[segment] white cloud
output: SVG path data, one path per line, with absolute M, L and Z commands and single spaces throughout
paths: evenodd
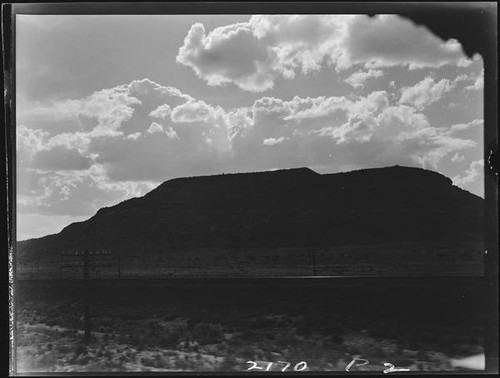
M 192 25 L 176 58 L 177 62 L 192 68 L 196 75 L 211 86 L 225 85 L 231 83 L 246 91 L 261 92 L 273 88 L 275 81 L 280 78 L 292 79 L 299 73 L 306 75 L 332 65 L 337 72 L 348 68 L 355 64 L 362 64 L 367 68 L 401 65 L 411 68 L 438 67 L 448 64 L 463 65 L 465 57 L 459 43 L 452 40 L 444 42 L 423 27 L 417 27 L 410 21 L 397 16 L 388 15 L 371 18 L 363 15 L 262 15 L 253 17 L 247 22 L 232 24 L 217 28 L 207 33 L 203 24 L 197 23 Z M 351 79 L 354 85 L 358 83 L 361 77 Z
M 293 120 L 297 121 L 302 120 L 327 116 L 338 111 L 346 111 L 352 103 L 345 96 L 335 96 L 327 97 L 321 96 L 319 97 L 302 99 L 304 98 L 295 97 L 292 101 L 284 103 L 282 106 L 284 111 L 289 112 L 284 118 L 286 120 Z M 276 102 L 276 99 L 270 99 L 268 103 Z
M 197 23 L 192 26 L 184 41 L 184 45 L 180 48 L 176 61 L 192 68 L 198 77 L 202 78 L 210 86 L 223 85 L 233 82 L 241 88 L 245 90 L 258 92 L 271 88 L 274 84 L 273 78 L 272 59 L 267 50 L 266 46 L 253 36 L 250 23 L 241 23 L 215 29 L 207 35 L 202 24 Z
M 150 126 L 147 131 L 149 134 L 162 133 L 166 134 L 168 138 L 172 139 L 176 138 L 178 139 L 179 138 L 175 130 L 170 126 L 164 127 L 160 124 L 155 122 L 153 122 Z
M 347 84 L 348 83 L 355 88 L 363 88 L 364 86 L 365 81 L 370 78 L 377 78 L 382 76 L 385 74 L 380 70 L 373 70 L 371 69 L 367 71 L 358 71 L 350 75 L 346 80 Z
M 130 134 L 125 137 L 130 140 L 136 140 L 142 136 L 142 133 L 138 132 Z
M 113 132 L 100 133 L 94 131 L 112 123 L 101 117 L 88 131 L 66 132 L 52 135 L 41 130 L 19 125 L 17 134 L 18 156 L 18 208 L 20 212 L 62 216 L 90 215 L 102 206 L 108 206 L 139 193 L 144 193 L 158 183 L 174 177 L 213 174 L 223 172 L 264 170 L 274 167 L 284 168 L 305 166 L 330 172 L 363 167 L 400 164 L 434 168 L 439 166 L 444 158 L 475 147 L 478 141 L 465 138 L 459 131 L 479 126 L 480 120 L 443 127 L 433 127 L 425 114 L 412 106 L 399 103 L 385 91 L 376 91 L 364 96 L 341 96 L 295 97 L 288 101 L 270 96 L 257 99 L 251 106 L 234 109 L 227 109 L 209 104 L 185 94 L 174 88 L 163 86 L 145 79 L 104 92 L 118 93 L 125 98 L 134 97 L 132 112 L 124 117 L 122 100 L 107 105 L 105 112 L 108 116 L 114 114 L 112 106 L 116 106 L 118 115 L 113 124 Z M 82 108 L 90 108 L 82 100 L 76 100 Z M 162 109 L 171 109 L 160 117 Z
M 160 106 L 153 111 L 149 113 L 150 116 L 156 118 L 160 118 L 164 119 L 170 117 L 171 111 L 171 109 L 169 105 L 168 104 L 164 104 Z
M 28 111 L 20 115 L 22 117 L 27 117 L 31 120 L 35 120 L 39 116 L 57 121 L 66 120 L 72 120 L 81 126 L 85 120 L 95 120 L 96 124 L 92 131 L 96 135 L 103 135 L 107 133 L 111 134 L 119 128 L 122 122 L 130 119 L 134 110 L 132 106 L 141 104 L 140 100 L 130 95 L 128 86 L 118 86 L 113 88 L 100 90 L 85 98 L 77 100 L 64 100 L 37 107 Z
M 19 161 L 26 158 L 29 160 L 39 151 L 43 150 L 46 145 L 49 134 L 41 130 L 28 128 L 23 125 L 19 125 L 16 129 L 16 143 L 17 157 Z
M 245 129 L 234 138 L 234 152 L 241 161 L 253 161 L 256 165 L 259 158 L 273 166 L 279 166 L 279 164 L 319 166 L 350 164 L 354 161 L 362 166 L 376 164 L 384 165 L 399 164 L 415 165 L 427 168 L 436 169 L 444 157 L 452 153 L 476 147 L 477 143 L 470 139 L 449 136 L 448 127 L 438 128 L 432 127 L 425 115 L 414 108 L 404 104 L 392 104 L 387 93 L 383 91 L 376 91 L 364 97 L 354 96 L 349 99 L 341 97 L 294 98 L 288 102 L 268 96 L 256 101 L 253 107 L 253 126 Z M 287 138 L 287 149 L 274 157 L 270 150 L 260 150 L 258 144 L 272 144 L 280 138 Z M 259 168 L 252 165 L 249 169 Z
M 367 67 L 387 67 L 399 65 L 407 66 L 411 69 L 430 67 L 438 67 L 448 64 L 463 65 L 465 57 L 460 44 L 456 40 L 443 41 L 424 27 L 415 25 L 412 21 L 395 15 L 382 15 L 371 18 L 360 16 L 355 18 L 349 26 L 346 40 L 342 43 L 346 53 L 346 57 L 350 62 L 363 64 Z
M 92 160 L 89 156 L 85 156 L 75 149 L 71 149 L 64 145 L 60 145 L 49 149 L 43 149 L 37 153 L 36 157 L 30 165 L 33 168 L 47 170 L 84 170 L 89 168 L 92 164 Z
M 182 93 L 175 88 L 162 86 L 147 79 L 114 88 L 99 93 L 118 93 L 125 98 L 136 96 L 134 101 L 136 109 L 142 109 L 138 114 L 146 114 L 145 118 L 139 118 L 133 113 L 116 125 L 116 135 L 100 134 L 93 131 L 58 134 L 50 138 L 42 132 L 22 129 L 18 142 L 28 144 L 28 149 L 35 151 L 63 146 L 68 149 L 76 149 L 83 159 L 75 160 L 74 168 L 83 169 L 90 164 L 99 164 L 106 169 L 107 181 L 145 181 L 170 176 L 201 173 L 208 167 L 215 172 L 222 166 L 236 166 L 240 163 L 232 159 L 250 154 L 259 155 L 258 146 L 282 143 L 286 140 L 291 149 L 298 148 L 296 160 L 302 155 L 316 155 L 322 151 L 307 152 L 319 142 L 323 150 L 345 145 L 355 150 L 360 145 L 360 156 L 366 155 L 368 161 L 383 149 L 393 150 L 394 158 L 406 148 L 406 160 L 422 166 L 436 166 L 442 157 L 460 150 L 473 147 L 475 143 L 467 139 L 452 137 L 451 134 L 463 126 L 438 129 L 431 127 L 425 115 L 407 104 L 394 104 L 386 91 L 376 91 L 365 96 L 295 97 L 287 102 L 275 97 L 263 97 L 255 101 L 252 107 L 228 110 L 213 106 Z M 436 83 L 431 79 L 426 79 L 412 88 L 419 94 L 414 101 L 415 106 L 434 101 L 445 89 L 443 82 Z M 155 133 L 164 133 L 168 138 L 154 138 Z M 310 158 L 299 165 L 314 163 L 314 158 Z M 122 108 L 122 102 L 116 102 L 118 114 Z M 378 148 L 362 150 L 370 143 Z M 258 158 L 269 158 L 269 151 Z M 161 118 L 159 122 L 151 122 L 150 118 Z M 125 129 L 129 130 L 126 137 L 121 136 Z M 123 140 L 133 140 L 133 143 L 124 144 Z M 135 129 L 148 131 L 144 135 Z M 149 126 L 137 124 L 148 121 Z M 110 107 L 106 114 L 114 113 Z M 272 166 L 280 166 L 275 161 Z
M 47 145 L 49 147 L 61 146 L 65 146 L 70 149 L 74 149 L 78 150 L 82 154 L 86 153 L 91 142 L 92 138 L 103 137 L 103 135 L 98 133 L 88 132 L 90 133 L 80 132 L 65 132 L 53 136 L 48 140 Z
M 168 126 L 164 131 L 167 136 L 171 139 L 179 138 L 175 130 L 170 126 Z
M 192 122 L 207 121 L 214 117 L 215 109 L 202 101 L 189 101 L 185 103 L 174 108 L 171 113 L 171 120 L 177 123 Z
M 456 163 L 464 161 L 465 157 L 461 154 L 460 155 L 457 151 L 457 153 L 451 157 L 451 161 Z
M 34 213 L 42 215 L 71 216 L 89 216 L 96 212 L 99 208 L 122 201 L 128 198 L 143 194 L 155 187 L 159 183 L 148 181 L 131 181 L 113 182 L 108 179 L 106 166 L 95 164 L 84 170 L 35 170 L 22 168 L 18 170 L 17 184 L 19 188 L 17 192 L 17 213 Z
M 458 75 L 453 81 L 454 83 L 458 83 L 469 80 L 469 79 L 468 75 L 462 74 L 460 75 Z
M 156 133 L 160 133 L 158 132 L 164 133 L 163 126 L 155 122 L 153 122 L 148 129 L 147 132 L 151 134 Z
M 463 175 L 459 175 L 455 176 L 452 180 L 455 185 L 460 186 L 484 198 L 484 163 L 483 159 L 477 161 L 473 161 Z
M 484 68 L 479 75 L 478 75 L 473 84 L 466 87 L 464 88 L 467 90 L 483 90 L 484 88 Z
M 167 104 L 171 107 L 176 106 L 192 99 L 191 96 L 182 93 L 179 89 L 174 87 L 161 85 L 147 78 L 140 80 L 135 80 L 126 86 L 130 95 L 140 99 L 141 103 L 152 103 L 156 102 L 162 105 L 162 111 L 167 111 L 168 107 Z
M 48 133 L 38 129 L 30 129 L 23 125 L 17 126 L 16 135 L 17 163 L 18 167 L 28 167 L 38 169 L 80 170 L 88 168 L 91 164 L 91 159 L 83 154 L 81 149 L 75 148 L 76 146 L 65 140 L 66 135 L 50 138 Z
M 469 167 L 465 172 L 464 176 L 454 176 L 453 180 L 455 184 L 460 186 L 472 183 L 474 182 L 480 177 L 484 167 L 484 162 L 482 158 L 481 160 L 472 162 Z
M 351 117 L 360 116 L 362 117 L 369 114 L 376 113 L 389 105 L 389 100 L 388 93 L 384 91 L 374 91 L 364 97 L 354 97 L 354 101 L 350 101 L 347 108 L 348 113 Z
M 465 123 L 455 124 L 450 127 L 448 132 L 451 136 L 451 134 L 455 134 L 459 132 L 483 126 L 484 124 L 484 120 L 480 119 L 475 119 L 467 123 Z
M 454 152 L 473 148 L 477 146 L 477 142 L 469 139 L 455 138 L 450 137 L 437 133 L 432 132 L 427 138 L 421 138 L 420 141 L 422 150 L 424 153 L 418 153 L 416 159 L 424 168 L 430 168 L 436 170 L 438 169 L 439 164 L 444 157 Z M 426 145 L 430 145 L 430 148 L 425 153 Z
M 130 95 L 127 86 L 120 86 L 107 90 L 103 90 L 95 93 L 90 97 L 79 102 L 81 109 L 79 114 L 91 118 L 96 118 L 98 123 L 93 132 L 101 131 L 104 133 L 118 130 L 123 122 L 131 118 L 134 110 L 130 105 L 140 105 L 141 101 Z
M 271 146 L 282 143 L 285 139 L 284 137 L 279 137 L 281 138 L 268 138 L 263 140 L 263 145 L 270 146 Z
M 409 104 L 421 110 L 433 103 L 437 102 L 442 98 L 445 93 L 449 92 L 454 88 L 454 84 L 447 79 L 443 79 L 436 83 L 432 77 L 428 77 L 411 87 L 404 87 L 401 91 L 402 93 L 399 102 Z
M 142 105 L 141 101 L 132 95 L 131 90 L 132 85 L 137 82 L 133 82 L 129 85 L 121 85 L 113 88 L 97 91 L 82 99 L 65 99 L 38 105 L 31 109 L 21 112 L 18 116 L 18 120 L 27 121 L 26 125 L 36 124 L 48 131 L 46 136 L 50 136 L 49 147 L 64 145 L 71 149 L 77 146 L 80 152 L 85 151 L 93 138 L 122 136 L 121 126 L 132 118 L 135 107 Z

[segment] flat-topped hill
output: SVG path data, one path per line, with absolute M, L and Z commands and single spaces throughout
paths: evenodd
M 483 206 L 484 200 L 453 185 L 450 179 L 438 173 L 423 169 L 395 166 L 332 174 L 319 174 L 307 168 L 172 179 L 163 183 L 143 197 L 130 199 L 114 206 L 101 209 L 87 221 L 71 224 L 58 234 L 17 243 L 19 256 L 43 259 L 48 256 L 57 257 L 61 251 L 86 248 L 116 250 L 125 255 L 130 254 L 146 256 L 153 254 L 166 256 L 184 251 L 220 250 L 230 254 L 242 249 L 338 247 L 350 245 L 378 245 L 386 243 L 481 243 L 483 236 Z

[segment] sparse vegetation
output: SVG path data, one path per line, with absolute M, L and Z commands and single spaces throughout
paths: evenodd
M 372 276 L 388 275 L 405 276 L 417 275 L 440 276 L 479 276 L 483 274 L 483 261 L 484 255 L 480 243 L 463 243 L 459 245 L 432 243 L 413 243 L 386 243 L 378 245 L 355 245 L 331 247 L 324 247 L 315 254 L 315 270 L 312 261 L 310 249 L 301 247 L 291 248 L 249 248 L 237 253 L 231 249 L 203 249 L 191 251 L 166 251 L 164 256 L 147 259 L 125 254 L 121 257 L 121 278 L 156 278 L 229 277 L 304 276 L 313 275 L 315 271 L 317 275 Z M 75 278 L 75 269 L 60 269 L 61 262 L 53 261 L 49 263 L 36 262 L 37 269 L 33 271 L 32 262 L 19 266 L 18 277 L 22 279 L 42 279 L 52 277 L 57 271 L 57 278 Z M 117 262 L 113 261 L 108 269 L 101 268 L 91 273 L 91 278 L 114 279 L 118 277 Z
M 354 283 L 316 284 L 267 284 L 260 287 L 247 283 L 229 286 L 215 282 L 180 281 L 167 283 L 129 282 L 93 282 L 98 286 L 92 304 L 92 340 L 88 346 L 82 345 L 82 337 L 78 288 L 74 283 L 20 284 L 17 325 L 18 366 L 19 372 L 205 371 L 245 371 L 249 366 L 246 361 L 289 361 L 292 365 L 305 360 L 310 371 L 341 371 L 355 354 L 370 360 L 370 369 L 379 370 L 382 362 L 387 361 L 415 370 L 453 370 L 448 359 L 482 352 L 481 299 L 473 282 L 455 282 L 449 287 L 429 278 L 427 283 L 373 284 Z M 455 300 L 465 291 L 469 294 L 467 304 Z

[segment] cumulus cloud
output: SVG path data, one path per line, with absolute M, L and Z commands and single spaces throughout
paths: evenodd
M 172 139 L 177 138 L 177 139 L 179 138 L 175 130 L 170 126 L 168 126 L 165 130 L 164 128 L 164 133 L 166 134 L 168 138 Z
M 39 151 L 71 151 L 76 154 L 65 162 L 76 169 L 84 169 L 93 164 L 98 164 L 106 169 L 106 180 L 110 182 L 163 180 L 178 175 L 218 172 L 225 167 L 237 168 L 244 159 L 265 165 L 265 159 L 273 159 L 271 149 L 261 151 L 259 146 L 285 145 L 297 154 L 289 161 L 300 165 L 315 164 L 315 156 L 335 147 L 341 152 L 346 145 L 353 151 L 345 156 L 358 152 L 368 161 L 383 150 L 393 150 L 394 160 L 405 151 L 407 161 L 418 165 L 435 167 L 443 156 L 474 146 L 476 142 L 454 136 L 454 132 L 466 126 L 457 125 L 443 129 L 432 127 L 424 114 L 419 111 L 423 104 L 431 102 L 441 94 L 449 83 L 427 79 L 403 93 L 402 99 L 414 104 L 394 103 L 386 91 L 375 91 L 365 96 L 324 96 L 302 98 L 298 96 L 288 101 L 273 97 L 262 97 L 246 108 L 227 110 L 196 99 L 174 88 L 161 85 L 146 79 L 99 92 L 102 93 L 120 93 L 120 97 L 135 104 L 130 114 L 113 124 L 115 134 L 98 134 L 93 128 L 87 132 L 63 133 L 51 137 L 42 131 L 21 127 L 18 138 L 19 149 L 31 152 L 36 162 Z M 42 156 L 33 168 L 45 166 L 52 160 Z M 99 116 L 101 120 L 94 127 L 102 129 L 102 123 L 108 124 L 105 116 Z M 120 116 L 124 101 L 117 101 L 116 106 Z M 112 108 L 106 108 L 106 114 L 113 114 Z M 165 134 L 168 138 L 157 138 L 158 134 Z M 366 149 L 367 144 L 380 147 Z M 274 161 L 272 166 L 279 166 L 279 161 Z M 477 124 L 478 120 L 472 122 L 470 126 Z M 54 165 L 53 170 L 62 168 Z M 88 98 L 93 103 L 93 95 Z
M 175 138 L 179 138 L 175 130 L 170 126 L 169 126 L 165 128 L 160 124 L 156 122 L 153 122 L 150 126 L 147 131 L 149 134 L 162 133 L 166 134 L 168 138 L 172 139 Z
M 171 111 L 171 109 L 169 105 L 167 104 L 163 104 L 148 114 L 152 117 L 157 118 L 162 118 L 162 119 L 170 117 Z
M 480 119 L 475 119 L 467 123 L 463 123 L 455 124 L 450 127 L 448 132 L 450 135 L 460 133 L 458 132 L 469 130 L 474 128 L 481 127 L 484 125 L 484 120 Z
M 454 83 L 449 81 L 448 79 L 443 79 L 436 83 L 432 77 L 428 77 L 411 87 L 406 87 L 402 88 L 399 102 L 413 105 L 417 109 L 421 110 L 433 103 L 437 102 L 442 98 L 444 94 L 451 91 L 454 87 Z
M 215 109 L 202 101 L 189 101 L 185 103 L 174 108 L 171 114 L 171 121 L 178 123 L 191 122 L 206 121 L 214 117 Z
M 174 87 L 161 85 L 147 78 L 140 80 L 135 80 L 125 86 L 127 89 L 129 94 L 134 97 L 140 99 L 141 104 L 148 103 L 150 108 L 160 105 L 164 105 L 163 108 L 164 112 L 169 106 L 176 106 L 192 99 L 191 96 L 182 93 L 179 89 Z
M 177 56 L 176 61 L 192 68 L 198 77 L 202 78 L 210 86 L 221 85 L 233 82 L 243 89 L 250 91 L 261 91 L 271 88 L 274 84 L 272 70 L 272 60 L 267 51 L 266 46 L 253 36 L 252 29 L 249 23 L 241 23 L 218 28 L 214 30 L 207 35 L 203 24 L 197 23 L 191 27 Z
M 281 138 L 268 138 L 263 140 L 263 144 L 268 146 L 272 146 L 283 142 L 286 139 L 283 137 L 279 137 Z
M 20 115 L 32 120 L 39 116 L 57 121 L 66 120 L 73 120 L 81 129 L 92 127 L 94 135 L 100 135 L 113 134 L 119 128 L 122 123 L 130 118 L 134 110 L 132 106 L 142 104 L 136 97 L 132 96 L 129 89 L 126 85 L 116 87 L 95 92 L 91 95 L 85 98 L 76 100 L 72 99 L 59 101 L 33 108 Z
M 45 146 L 47 142 L 48 137 L 48 133 L 38 129 L 32 129 L 27 127 L 23 125 L 19 125 L 16 130 L 16 141 L 17 157 L 19 161 L 26 159 L 30 160 L 37 152 L 42 150 Z
M 64 143 L 64 138 L 50 138 L 48 133 L 38 129 L 31 129 L 21 124 L 16 131 L 16 142 L 18 165 L 23 167 L 27 167 L 48 170 L 79 170 L 88 168 L 91 164 L 91 159 L 69 143 Z
M 70 149 L 75 149 L 83 154 L 87 153 L 90 144 L 93 138 L 103 137 L 107 135 L 111 136 L 116 134 L 105 134 L 95 133 L 93 131 L 89 132 L 66 132 L 54 135 L 48 139 L 47 144 L 48 148 L 59 146 L 64 146 Z M 115 135 L 121 135 L 119 132 Z
M 157 133 L 162 132 L 160 133 L 164 132 L 163 127 L 163 126 L 155 122 L 153 122 L 148 129 L 147 132 L 151 134 Z
M 465 160 L 465 158 L 461 153 L 460 155 L 457 151 L 457 153 L 451 157 L 451 161 L 456 163 L 461 162 Z
M 416 159 L 422 167 L 424 167 L 437 170 L 440 162 L 444 157 L 454 152 L 473 148 L 477 146 L 477 142 L 470 139 L 454 138 L 442 135 L 443 134 L 431 132 L 426 138 L 416 139 L 420 144 L 421 152 L 416 154 Z
M 467 90 L 483 90 L 484 88 L 484 68 L 479 75 L 478 75 L 473 84 L 466 87 L 464 88 Z
M 462 65 L 466 64 L 466 59 L 460 44 L 455 40 L 443 41 L 423 26 L 418 26 L 407 19 L 393 15 L 383 15 L 371 18 L 361 16 L 357 17 L 350 23 L 346 39 L 342 42 L 348 61 L 363 64 L 367 67 L 387 67 L 399 65 L 407 66 L 411 69 L 430 67 L 439 67 L 447 64 Z
M 253 124 L 236 135 L 233 141 L 233 149 L 240 164 L 246 164 L 249 169 L 256 169 L 259 161 L 266 162 L 272 161 L 272 166 L 302 166 L 322 166 L 358 164 L 362 166 L 376 164 L 384 165 L 399 164 L 415 165 L 427 168 L 436 169 L 443 158 L 452 153 L 476 147 L 478 142 L 470 139 L 450 136 L 448 128 L 433 127 L 426 116 L 413 107 L 404 104 L 392 103 L 386 91 L 377 91 L 365 96 L 353 96 L 349 98 L 341 96 L 306 98 L 296 97 L 289 101 L 268 97 L 255 101 L 253 108 Z M 280 154 L 273 154 L 272 149 L 263 150 L 258 146 L 275 144 L 278 140 L 287 150 L 280 150 Z
M 435 127 L 415 104 L 400 103 L 385 91 L 375 91 L 366 95 L 298 97 L 287 100 L 270 96 L 262 97 L 246 107 L 227 109 L 209 104 L 172 88 L 145 79 L 111 89 L 104 93 L 120 93 L 120 98 L 132 100 L 114 102 L 117 109 L 116 118 L 111 122 L 112 104 L 94 111 L 95 122 L 89 130 L 58 133 L 54 135 L 27 125 L 17 127 L 18 162 L 18 208 L 20 212 L 74 217 L 92 213 L 102 206 L 108 206 L 131 196 L 143 194 L 159 183 L 174 177 L 213 174 L 224 172 L 250 171 L 305 166 L 327 172 L 364 167 L 400 164 L 435 168 L 447 157 L 476 147 L 477 141 L 464 137 L 463 130 L 480 126 L 480 119 L 468 123 Z M 90 105 L 80 104 L 78 109 L 89 109 Z M 124 112 L 124 102 L 132 110 Z M 93 103 L 93 95 L 85 98 Z
M 60 170 L 44 170 L 19 167 L 17 179 L 17 210 L 21 213 L 36 213 L 42 215 L 70 216 L 72 217 L 93 215 L 99 208 L 136 196 L 142 195 L 157 186 L 159 182 L 147 181 L 131 181 L 113 182 L 109 180 L 105 166 L 94 163 L 86 170 Z
M 463 82 L 469 80 L 469 77 L 468 76 L 464 74 L 461 74 L 457 76 L 453 81 L 454 83 L 458 83 Z
M 142 134 L 139 132 L 135 132 L 137 133 L 128 134 L 126 138 L 130 140 L 136 140 L 141 137 Z
M 452 180 L 455 185 L 460 186 L 467 189 L 476 194 L 484 198 L 484 160 L 482 159 L 477 161 L 473 161 L 463 175 L 459 175 L 455 176 Z
M 384 75 L 383 71 L 379 70 L 373 70 L 371 69 L 367 71 L 358 71 L 350 75 L 346 80 L 346 82 L 355 88 L 363 88 L 364 86 L 365 81 L 370 78 L 376 78 L 380 77 Z
M 314 98 L 309 98 L 304 99 L 297 96 L 292 101 L 279 103 L 276 99 L 270 98 L 265 98 L 258 101 L 254 104 L 254 112 L 256 109 L 256 105 L 265 104 L 274 104 L 282 107 L 284 111 L 290 112 L 283 118 L 286 120 L 293 120 L 298 121 L 327 116 L 335 113 L 339 111 L 346 111 L 352 103 L 344 96 L 332 96 L 328 97 L 322 96 Z M 265 103 L 261 101 L 265 99 Z
M 207 32 L 203 24 L 197 23 L 192 26 L 185 38 L 176 58 L 177 62 L 193 69 L 197 76 L 211 86 L 225 85 L 231 83 L 246 91 L 261 92 L 272 88 L 278 79 L 292 79 L 299 73 L 305 75 L 318 71 L 324 67 L 330 66 L 339 72 L 359 63 L 368 69 L 376 67 L 406 66 L 411 69 L 430 67 L 438 67 L 448 64 L 464 66 L 469 61 L 464 55 L 460 44 L 456 40 L 443 41 L 423 27 L 417 26 L 408 20 L 394 15 L 384 15 L 371 18 L 365 15 L 255 15 L 247 22 L 226 25 Z M 372 70 L 370 76 L 364 77 L 361 73 L 350 78 L 352 85 L 362 85 L 362 81 L 380 74 L 378 70 Z
M 36 156 L 36 158 L 31 165 L 33 168 L 47 170 L 84 170 L 90 168 L 93 160 L 88 156 L 84 156 L 74 149 L 70 149 L 67 147 L 62 145 L 49 149 L 41 150 Z
M 475 161 L 471 163 L 469 167 L 465 172 L 465 174 L 461 176 L 459 175 L 454 177 L 453 180 L 457 185 L 463 185 L 472 183 L 476 181 L 479 177 L 483 170 L 484 164 L 484 162 L 482 158 L 481 160 Z
M 99 208 L 136 195 L 142 195 L 168 176 L 168 170 L 162 169 L 170 159 L 183 159 L 183 155 L 189 154 L 193 151 L 170 148 L 167 141 L 177 139 L 177 134 L 169 124 L 159 125 L 166 138 L 157 138 L 141 131 L 147 131 L 153 117 L 148 114 L 162 104 L 162 115 L 167 107 L 175 107 L 193 99 L 174 88 L 162 86 L 146 79 L 108 89 L 102 90 L 82 99 L 66 100 L 45 104 L 35 109 L 33 114 L 44 113 L 44 122 L 65 120 L 75 122 L 76 126 L 69 132 L 67 127 L 60 130 L 55 128 L 48 132 L 22 125 L 17 127 L 17 199 L 19 212 L 71 217 L 91 214 Z M 130 152 L 130 159 L 123 158 L 121 151 Z M 81 120 L 92 120 L 81 127 Z M 141 176 L 140 170 L 150 173 Z M 37 124 L 35 116 L 31 124 Z M 132 159 L 134 164 L 127 165 Z M 189 142 L 184 146 L 189 148 Z

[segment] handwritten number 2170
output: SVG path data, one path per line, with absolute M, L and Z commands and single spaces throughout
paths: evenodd
M 274 363 L 275 364 L 282 364 L 286 365 L 280 370 L 284 372 L 290 367 L 291 363 L 286 361 L 278 361 L 276 362 L 271 362 L 267 363 L 265 370 L 266 371 L 270 371 Z M 298 363 L 293 367 L 294 372 L 295 371 L 302 371 L 306 369 L 308 364 L 304 361 L 302 361 Z M 264 368 L 260 366 L 258 366 L 258 362 L 254 361 L 247 361 L 247 363 L 253 365 L 249 367 L 248 366 L 247 370 L 257 369 L 258 370 L 264 370 Z

